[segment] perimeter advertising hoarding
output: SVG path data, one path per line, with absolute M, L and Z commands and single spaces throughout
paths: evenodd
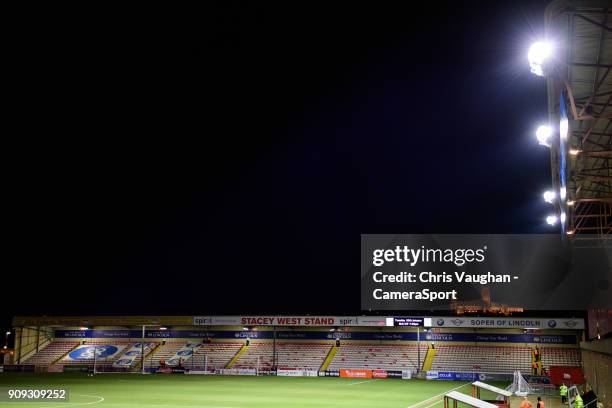
M 484 318 L 458 317 L 434 317 L 425 319 L 425 327 L 458 328 L 491 329 L 544 329 L 567 330 L 583 330 L 585 327 L 584 319 L 556 318 Z
M 469 332 L 435 333 L 429 331 L 420 335 L 420 340 L 455 342 L 512 343 L 559 344 L 566 344 L 575 345 L 578 341 L 575 334 L 509 334 Z M 375 341 L 388 340 L 417 341 L 417 332 L 342 332 L 298 331 L 282 332 L 276 331 L 277 340 L 333 340 L 337 339 L 346 340 L 366 340 Z M 207 331 L 197 332 L 193 331 L 167 330 L 168 331 L 146 333 L 147 339 L 159 338 L 166 339 L 174 338 L 193 339 L 203 338 L 218 339 L 253 339 L 272 340 L 274 336 L 274 331 Z M 73 334 L 79 334 L 78 338 L 116 338 L 111 330 L 91 330 L 87 331 L 55 330 L 55 338 L 74 338 Z M 141 334 L 138 330 L 134 330 L 131 337 L 125 338 L 141 339 Z
M 383 327 L 387 325 L 386 317 L 366 316 L 193 316 L 193 325 L 210 326 L 291 326 L 314 327 L 326 327 L 330 326 L 335 327 L 350 326 L 373 327 Z

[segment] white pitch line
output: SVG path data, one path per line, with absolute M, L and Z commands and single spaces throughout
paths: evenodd
M 414 408 L 420 405 L 421 404 L 431 400 L 442 396 L 449 392 L 456 390 L 472 383 L 468 382 L 467 383 L 446 391 L 437 395 L 435 395 L 429 398 L 412 405 L 407 408 Z M 437 402 L 429 406 L 423 408 L 428 408 L 440 402 L 438 400 Z
M 371 379 L 369 380 L 362 381 L 346 384 L 349 385 L 355 385 L 365 383 L 371 382 L 377 380 L 375 379 Z
M 72 402 L 65 403 L 61 403 L 55 404 L 45 408 L 73 406 L 79 406 L 92 405 L 100 403 L 104 401 L 104 397 L 96 395 L 92 395 L 74 394 L 76 396 L 97 398 L 97 401 L 86 402 L 82 403 L 70 403 Z

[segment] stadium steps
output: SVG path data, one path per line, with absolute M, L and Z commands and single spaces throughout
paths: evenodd
M 153 356 L 153 355 L 157 350 L 157 349 L 161 347 L 161 343 L 154 342 L 154 347 L 150 348 L 148 352 L 145 354 L 144 359 L 145 364 L 144 362 L 145 368 L 147 365 L 146 363 L 147 357 Z M 129 369 L 130 372 L 138 372 L 142 370 L 142 367 L 141 358 L 137 358 Z M 130 348 L 125 348 L 127 349 L 122 353 L 125 354 L 129 349 Z M 119 358 L 117 360 L 121 358 L 119 356 Z
M 435 357 L 436 355 L 436 350 L 437 349 L 429 347 L 431 348 L 428 348 L 427 353 L 424 360 L 422 368 L 422 371 L 430 371 Z
M 320 371 L 325 371 L 331 363 L 334 357 L 338 351 L 338 347 L 334 344 L 330 350 L 329 350 L 328 354 L 320 368 Z
M 229 369 L 230 368 L 232 367 L 241 355 L 247 351 L 249 346 L 247 346 L 246 344 L 241 347 L 227 364 L 225 368 Z
M 81 343 L 77 343 L 77 344 L 65 353 L 63 354 L 58 358 L 53 361 L 52 364 L 56 364 L 60 362 L 65 357 L 74 350 L 80 346 L 81 346 Z

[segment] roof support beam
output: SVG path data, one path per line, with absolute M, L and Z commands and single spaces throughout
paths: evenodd
M 575 13 L 574 15 L 577 17 L 581 18 L 586 21 L 607 31 L 612 32 L 612 27 L 610 27 L 606 25 L 591 19 L 581 14 Z

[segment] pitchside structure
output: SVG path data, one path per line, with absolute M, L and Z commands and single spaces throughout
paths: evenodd
M 550 371 L 561 365 L 564 371 L 572 369 L 572 382 L 581 383 L 578 342 L 583 336 L 584 322 L 579 319 L 533 318 L 482 318 L 399 316 L 161 316 L 152 317 L 18 317 L 13 320 L 16 350 L 14 364 L 4 368 L 44 371 L 90 370 L 120 372 L 168 372 L 185 371 L 212 374 L 271 374 L 297 376 L 314 375 L 366 378 L 409 378 L 418 375 L 428 379 L 474 381 L 512 381 L 514 370 L 530 373 L 533 351 L 537 346 L 542 354 L 542 368 Z

